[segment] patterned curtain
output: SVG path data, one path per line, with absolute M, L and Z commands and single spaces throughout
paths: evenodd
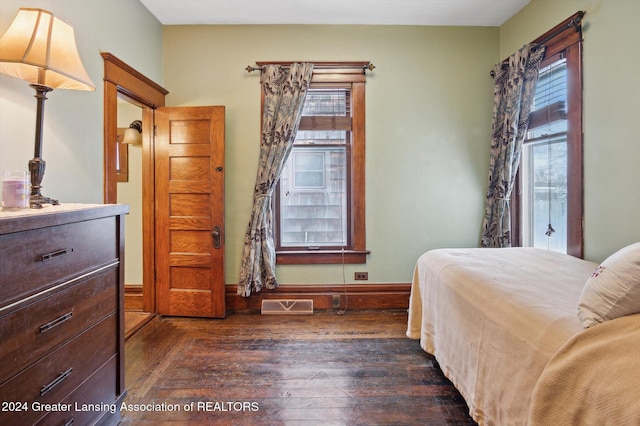
M 253 292 L 259 292 L 264 287 L 272 289 L 278 286 L 275 274 L 275 248 L 272 230 L 272 212 L 271 205 L 272 195 L 293 145 L 300 121 L 302 110 L 313 72 L 313 64 L 304 63 L 300 64 L 294 63 L 287 69 L 279 65 L 268 65 L 263 73 L 264 109 L 263 114 L 259 165 L 254 192 L 253 208 L 246 235 L 237 294 L 247 297 Z
M 545 51 L 544 46 L 526 45 L 511 56 L 508 60 L 508 65 L 499 62 L 494 68 L 494 102 L 488 188 L 486 195 L 485 215 L 483 223 L 482 247 L 511 247 L 510 222 L 510 209 L 509 202 L 519 163 L 523 142 L 528 128 L 529 116 L 535 92 L 539 69 Z

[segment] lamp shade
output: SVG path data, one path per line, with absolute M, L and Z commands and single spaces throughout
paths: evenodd
M 142 122 L 139 120 L 134 120 L 130 125 L 125 131 L 122 143 L 138 145 L 142 144 L 142 134 L 141 136 L 142 128 Z
M 55 89 L 95 90 L 94 86 L 82 64 L 77 50 L 73 28 L 55 17 L 49 12 L 41 9 L 21 8 L 9 28 L 0 40 L 0 73 L 15 77 L 31 83 Z
M 125 130 L 124 137 L 122 143 L 138 145 L 142 143 L 142 140 L 141 135 L 136 129 L 132 128 L 128 128 Z

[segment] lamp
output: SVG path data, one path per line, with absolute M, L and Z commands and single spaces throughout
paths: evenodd
M 142 144 L 142 135 L 141 137 L 142 129 L 142 122 L 139 120 L 134 120 L 130 125 L 125 131 L 122 143 L 138 145 Z
M 95 90 L 93 83 L 87 74 L 78 55 L 73 28 L 55 17 L 49 12 L 41 9 L 21 8 L 9 28 L 0 40 L 0 73 L 27 81 L 36 92 L 37 103 L 34 157 L 29 163 L 31 182 L 30 208 L 41 208 L 43 204 L 60 204 L 57 200 L 42 196 L 40 192 L 45 169 L 45 162 L 42 158 L 42 134 L 44 118 L 44 102 L 47 98 L 46 94 L 54 89 Z

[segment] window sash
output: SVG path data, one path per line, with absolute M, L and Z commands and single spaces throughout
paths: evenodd
M 566 134 L 556 134 L 542 138 L 524 145 L 521 165 L 522 189 L 522 199 L 527 200 L 526 207 L 522 209 L 522 237 L 524 246 L 543 248 L 566 253 L 567 245 L 567 147 Z
M 279 219 L 279 245 L 281 249 L 294 249 L 341 248 L 348 245 L 348 202 L 346 172 L 346 146 L 307 146 L 303 145 L 293 147 L 292 160 L 287 163 L 286 170 L 281 179 L 278 193 L 280 202 Z M 323 165 L 322 176 L 322 185 L 301 187 L 296 184 L 296 179 L 301 171 L 296 169 L 296 158 L 300 156 L 312 156 L 321 157 Z M 318 173 L 315 167 L 311 172 Z
M 534 97 L 534 102 L 529 119 L 529 134 L 533 133 L 532 131 L 541 127 L 549 127 L 553 123 L 560 121 L 566 121 L 567 117 L 566 106 L 567 102 L 567 77 L 566 60 L 561 54 L 559 58 L 548 65 L 540 68 L 538 81 Z

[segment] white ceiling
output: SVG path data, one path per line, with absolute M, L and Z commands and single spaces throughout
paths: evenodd
M 383 25 L 489 26 L 499 26 L 528 4 L 531 0 L 140 0 L 155 17 L 164 25 L 229 24 L 360 24 Z

